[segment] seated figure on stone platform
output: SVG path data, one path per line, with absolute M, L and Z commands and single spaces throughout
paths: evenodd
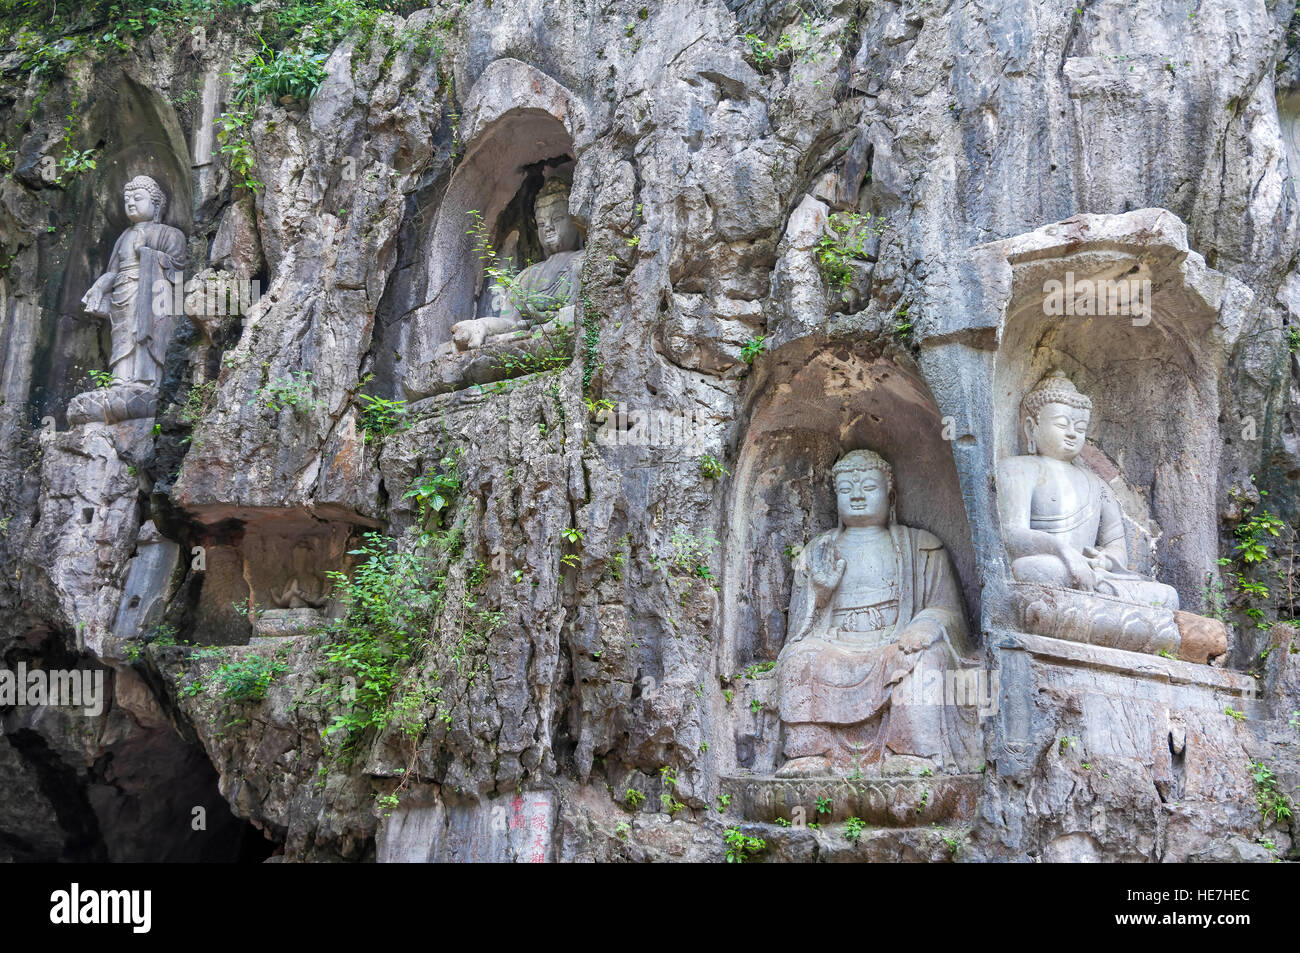
M 327 602 L 326 588 L 314 567 L 314 552 L 311 546 L 305 541 L 300 540 L 295 546 L 292 555 L 292 577 L 278 593 L 272 592 L 273 598 L 278 607 L 285 609 L 322 608 Z
M 1080 461 L 1093 405 L 1059 370 L 1048 374 L 1021 402 L 1021 423 L 1028 453 L 1003 460 L 998 466 L 997 489 L 1004 538 L 1011 560 L 1012 576 L 1019 582 L 1101 593 L 1127 602 L 1172 610 L 1179 609 L 1178 593 L 1172 588 L 1129 570 L 1121 508 L 1110 487 Z
M 563 316 L 567 308 L 571 321 L 573 296 L 582 262 L 581 235 L 568 210 L 569 189 L 562 179 L 552 178 L 547 181 L 536 198 L 535 213 L 539 240 L 546 257 L 540 262 L 524 268 L 507 288 L 492 286 L 484 290 L 493 302 L 484 316 L 458 322 L 451 327 L 452 337 L 458 351 L 480 347 L 486 338 L 544 323 Z
M 927 531 L 897 524 L 893 519 L 892 471 L 888 463 L 874 451 L 858 450 L 846 454 L 832 469 L 840 526 L 816 536 L 797 558 L 786 640 L 777 664 L 785 760 L 778 777 L 816 777 L 865 769 L 878 774 L 906 774 L 916 769 L 966 767 L 977 743 L 972 731 L 977 715 L 973 709 L 962 711 L 941 691 L 932 691 L 967 653 L 967 633 L 957 579 L 942 543 Z

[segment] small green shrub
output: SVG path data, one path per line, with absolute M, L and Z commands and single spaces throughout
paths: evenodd
M 361 394 L 357 396 L 361 407 L 361 424 L 365 435 L 364 440 L 368 443 L 375 438 L 383 438 L 403 428 L 408 411 L 405 400 L 392 400 L 370 395 Z
M 718 545 L 718 541 L 711 531 L 706 531 L 703 537 L 697 537 L 683 530 L 676 530 L 670 539 L 674 549 L 672 561 L 676 567 L 702 579 L 712 580 L 713 576 L 707 562 Z
M 866 827 L 865 821 L 855 816 L 847 819 L 845 823 L 844 838 L 855 845 L 857 843 Z
M 251 106 L 268 99 L 277 100 L 284 96 L 290 96 L 298 100 L 307 100 L 328 76 L 324 64 L 328 56 L 327 52 L 314 52 L 304 49 L 288 49 L 272 50 L 264 44 L 262 48 L 249 56 L 239 67 L 234 86 L 233 102 L 238 106 Z
M 853 263 L 857 261 L 866 261 L 868 254 L 867 247 L 872 238 L 882 235 L 886 224 L 884 218 L 849 212 L 836 212 L 827 218 L 828 232 L 819 239 L 814 253 L 820 269 L 829 286 L 840 292 L 843 300 L 847 301 L 854 272 Z
M 752 860 L 765 850 L 767 846 L 765 839 L 745 836 L 737 825 L 724 830 L 724 841 L 726 845 L 726 862 L 740 864 Z
M 749 57 L 757 69 L 761 72 L 767 72 L 774 64 L 788 62 L 789 54 L 793 47 L 793 40 L 789 33 L 783 32 L 775 42 L 770 44 L 755 34 L 746 34 L 742 36 L 743 42 L 749 47 Z
M 422 524 L 432 516 L 439 519 L 461 487 L 461 478 L 459 472 L 459 462 L 464 450 L 458 447 L 455 452 L 443 457 L 439 462 L 437 469 L 428 470 L 411 485 L 403 495 L 403 499 L 414 498 L 416 501 L 419 520 Z
M 259 388 L 253 401 L 259 403 L 275 413 L 287 407 L 304 412 L 316 408 L 323 407 L 323 403 L 312 399 L 314 388 L 311 371 L 292 372 L 287 376 L 268 383 Z
M 222 698 L 239 703 L 254 703 L 262 701 L 266 696 L 270 684 L 276 676 L 288 670 L 287 665 L 277 659 L 268 658 L 259 654 L 254 654 L 240 660 L 221 665 L 212 676 L 210 684 L 218 688 Z
M 1295 807 L 1290 796 L 1280 790 L 1277 776 L 1263 761 L 1254 761 L 1252 765 L 1252 776 L 1255 786 L 1257 803 L 1261 811 L 1262 824 L 1267 825 L 1271 819 L 1280 822 L 1289 822 Z
M 1241 562 L 1248 565 L 1264 562 L 1268 557 L 1268 543 L 1269 539 L 1278 537 L 1286 525 L 1282 520 L 1266 512 L 1253 512 L 1236 527 L 1234 534 L 1238 542 L 1236 548 Z
M 718 479 L 724 476 L 730 475 L 730 471 L 714 456 L 710 454 L 703 454 L 700 459 L 700 468 L 703 475 L 708 479 Z
M 757 358 L 766 351 L 771 336 L 758 336 L 748 340 L 741 348 L 741 359 L 748 365 L 752 365 Z

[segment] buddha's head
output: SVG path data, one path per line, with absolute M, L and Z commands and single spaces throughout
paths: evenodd
M 577 250 L 580 246 L 581 237 L 576 224 L 569 213 L 569 188 L 561 179 L 553 178 L 546 181 L 535 200 L 535 216 L 539 239 L 546 257 L 550 257 L 560 252 Z
M 1027 446 L 1027 453 L 1042 455 L 1065 462 L 1072 462 L 1082 452 L 1086 439 L 1092 405 L 1091 400 L 1077 390 L 1071 381 L 1061 371 L 1051 371 L 1021 401 L 1021 423 Z
M 166 197 L 161 187 L 151 177 L 141 175 L 129 180 L 124 189 L 124 205 L 127 216 L 134 223 L 161 221 L 166 205 Z
M 892 469 L 883 457 L 871 450 L 854 450 L 844 455 L 832 468 L 832 478 L 836 493 L 838 512 L 842 526 L 890 525 L 893 500 L 893 486 Z

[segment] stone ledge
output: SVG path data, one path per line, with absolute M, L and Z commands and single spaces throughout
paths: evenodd
M 1207 664 L 1190 662 L 1119 649 L 1017 632 L 999 632 L 993 644 L 999 648 L 1023 648 L 1035 657 L 1074 667 L 1084 667 L 1177 685 L 1202 686 L 1248 698 L 1257 697 L 1259 690 L 1253 677 L 1226 669 L 1215 668 Z
M 974 817 L 976 802 L 983 783 L 983 774 L 969 774 L 898 778 L 801 778 L 791 779 L 757 776 L 724 776 L 720 778 L 722 792 L 731 796 L 733 809 L 740 811 L 746 820 L 774 824 L 778 817 L 788 820 L 796 807 L 803 807 L 805 822 L 837 823 L 855 816 L 874 827 L 924 827 L 936 822 L 967 821 Z M 830 813 L 817 815 L 818 798 L 830 799 Z

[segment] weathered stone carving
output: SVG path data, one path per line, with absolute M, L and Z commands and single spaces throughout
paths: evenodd
M 293 575 L 283 588 L 272 594 L 278 607 L 285 609 L 318 609 L 323 607 L 327 600 L 327 587 L 314 567 L 315 559 L 314 549 L 306 539 L 297 541 L 292 553 Z
M 871 768 L 881 774 L 906 773 L 914 768 L 966 766 L 976 711 L 961 711 L 942 694 L 927 690 L 958 668 L 967 648 L 967 631 L 956 577 L 942 543 L 930 532 L 894 523 L 892 471 L 888 463 L 873 451 L 859 450 L 845 455 L 832 469 L 841 525 L 814 538 L 797 559 L 788 626 L 789 635 L 777 661 L 785 760 L 778 777 L 811 777 Z
M 1149 653 L 1180 651 L 1183 658 L 1203 661 L 1226 650 L 1226 633 L 1220 623 L 1179 611 L 1178 593 L 1172 587 L 1147 578 L 1129 568 L 1122 509 L 1110 487 L 1080 461 L 1093 405 L 1059 370 L 1045 376 L 1022 400 L 1021 423 L 1028 453 L 1003 460 L 998 467 L 998 498 L 1003 535 L 1017 584 L 1022 623 L 1028 631 L 1059 638 Z M 1193 635 L 1185 640 L 1180 630 Z
M 1077 462 L 1086 438 L 1093 403 L 1059 371 L 1048 374 L 1022 401 L 1021 422 L 1029 453 L 1004 460 L 998 468 L 999 501 L 1006 544 L 1012 559 L 1012 574 L 1019 581 L 1098 592 L 1131 602 L 1177 610 L 1178 593 L 1170 587 L 1147 579 L 1129 569 L 1121 508 L 1112 491 L 1098 476 Z
M 504 288 L 494 282 L 483 292 L 491 298 L 485 316 L 456 323 L 450 330 L 457 349 L 464 350 L 480 347 L 488 337 L 520 330 L 557 319 L 572 321 L 572 301 L 582 261 L 581 235 L 568 210 L 569 187 L 562 179 L 552 178 L 546 182 L 536 198 L 535 211 L 539 239 L 546 256 L 541 262 L 525 267 L 514 280 L 512 287 Z
M 140 528 L 135 555 L 129 560 L 127 574 L 113 629 L 113 635 L 122 638 L 134 638 L 147 632 L 162 616 L 171 579 L 180 562 L 180 548 L 177 543 L 162 536 L 151 519 Z
M 110 421 L 152 416 L 152 398 L 161 379 L 165 353 L 176 316 L 174 289 L 183 276 L 185 238 L 180 229 L 161 223 L 168 199 L 156 180 L 142 175 L 129 180 L 124 190 L 124 208 L 132 224 L 116 240 L 107 268 L 80 300 L 88 314 L 109 318 L 111 325 L 110 371 L 117 380 L 116 386 L 76 397 L 69 416 Z

